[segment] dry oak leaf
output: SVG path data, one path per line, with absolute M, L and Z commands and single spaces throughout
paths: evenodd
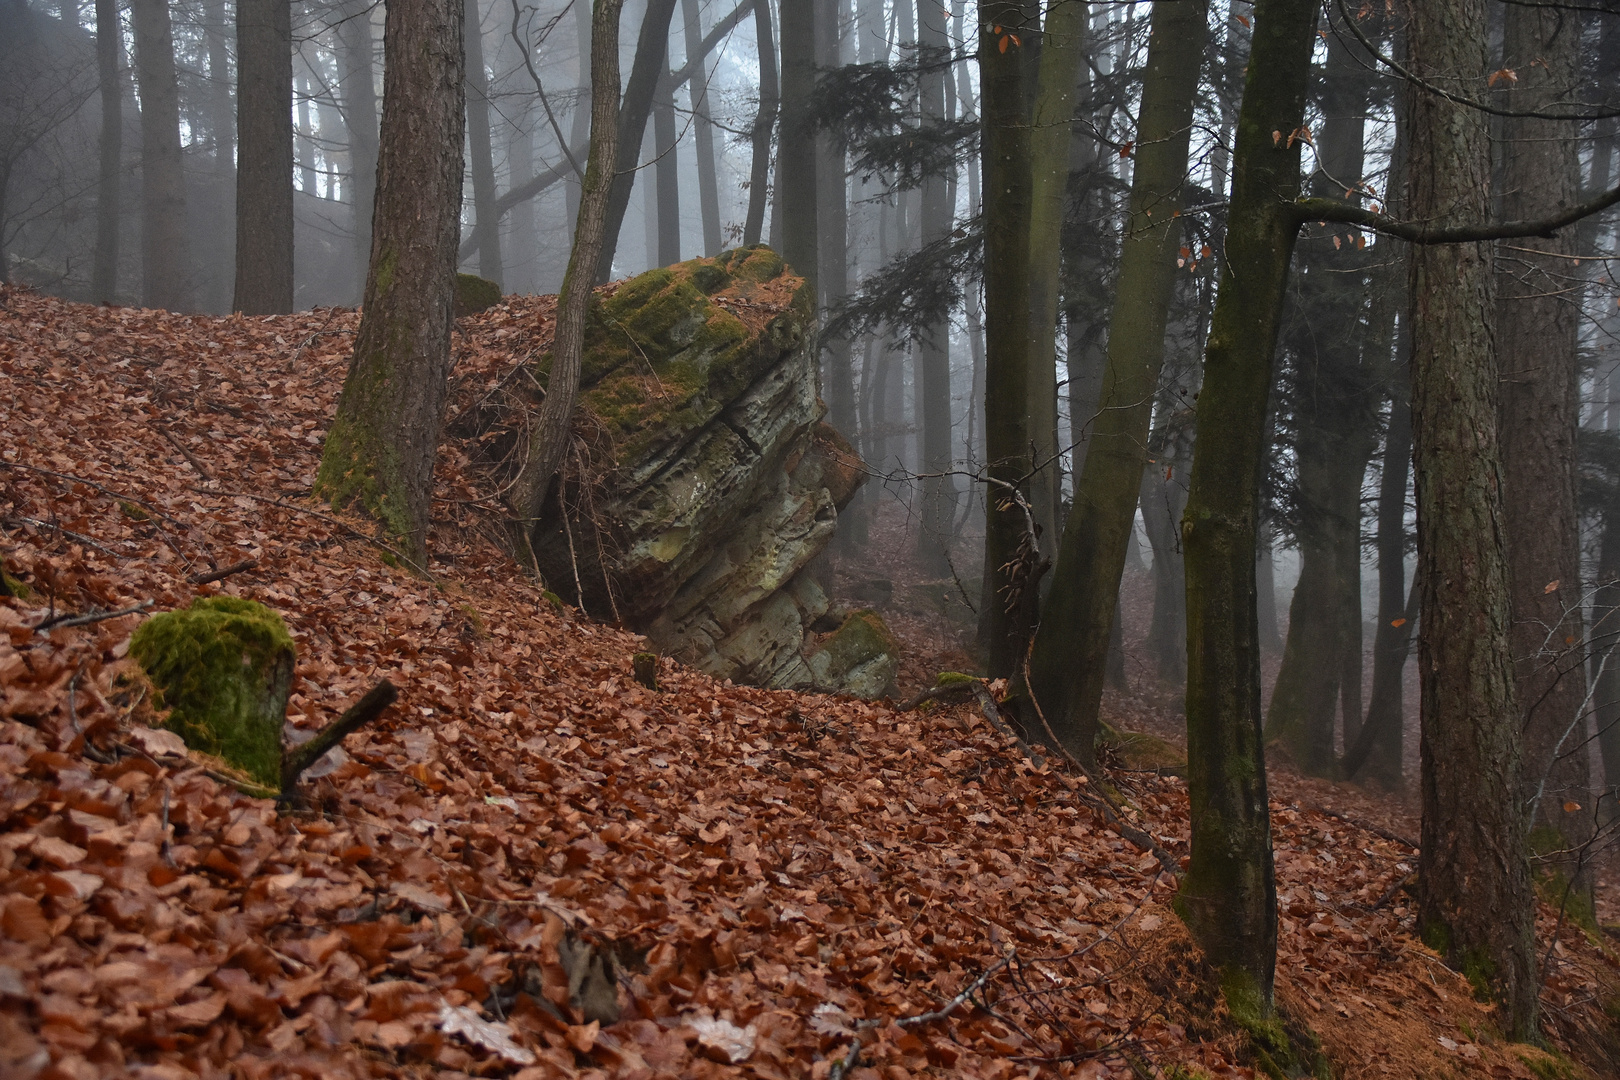
M 440 1007 L 438 1021 L 440 1029 L 446 1034 L 458 1035 L 467 1041 L 517 1064 L 532 1065 L 536 1059 L 532 1051 L 518 1045 L 512 1040 L 513 1028 L 502 1022 L 486 1021 L 475 1012 L 465 1007 L 443 1003 Z

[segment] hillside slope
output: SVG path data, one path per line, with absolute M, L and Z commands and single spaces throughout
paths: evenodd
M 356 321 L 351 311 L 228 320 L 83 306 L 0 288 L 0 555 L 29 595 L 0 601 L 0 912 L 0 1076 L 366 1076 L 1020 1076 L 1252 1076 L 1246 1043 L 1214 1001 L 1196 953 L 1168 906 L 1175 887 L 1156 862 L 1094 815 L 1084 779 L 1052 761 L 1036 766 L 967 706 L 910 715 L 880 704 L 729 686 L 666 663 L 653 693 L 629 677 L 638 638 L 553 607 L 492 541 L 498 507 L 468 445 L 443 452 L 429 578 L 402 569 L 364 521 L 333 515 L 306 497 Z M 1279 802 L 1274 804 L 1283 921 L 1278 993 L 1293 1019 L 1316 1030 L 1339 1077 L 1556 1074 L 1602 1076 L 1603 1000 L 1614 1001 L 1615 959 L 1547 913 L 1549 1039 L 1573 1064 L 1490 1038 L 1490 1012 L 1414 938 L 1399 885 L 1416 863 L 1410 847 L 1342 820 Z M 151 705 L 118 679 L 137 614 L 72 625 L 72 618 L 149 604 L 154 612 L 219 592 L 255 598 L 282 612 L 300 649 L 289 719 L 307 729 L 326 723 L 383 677 L 402 698 L 294 808 L 243 795 L 150 733 Z M 452 399 L 461 409 L 499 388 L 550 336 L 550 300 L 515 301 L 462 324 Z M 1177 779 L 1120 772 L 1112 778 L 1135 805 L 1134 822 L 1178 858 L 1186 854 L 1186 794 Z M 257 565 L 206 585 L 192 581 L 249 559 Z

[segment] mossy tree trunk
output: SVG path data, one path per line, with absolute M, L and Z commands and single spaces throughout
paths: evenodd
M 1025 512 L 1013 495 L 1027 499 L 1031 474 L 1032 425 L 1039 419 L 1029 416 L 1030 326 L 1031 108 L 1036 85 L 1041 4 L 1036 0 L 981 4 L 979 46 L 981 90 L 981 166 L 983 173 L 985 232 L 985 452 L 988 477 L 984 571 L 978 635 L 992 677 L 1013 676 L 1021 662 L 1033 625 L 1032 569 L 1037 553 L 1024 550 L 1028 529 Z
M 1155 390 L 1163 363 L 1165 334 L 1182 236 L 1177 220 L 1186 176 L 1191 123 L 1207 29 L 1207 0 L 1155 5 L 1140 114 L 1130 206 L 1100 398 L 1072 508 L 1064 527 L 1052 585 L 1031 654 L 1030 689 L 1059 739 L 1083 760 L 1091 760 L 1105 678 L 1110 635 L 1143 474 Z
M 378 518 L 411 559 L 424 563 L 434 464 L 449 370 L 456 256 L 462 191 L 464 117 L 463 0 L 396 0 L 388 6 L 384 34 L 385 76 L 372 256 L 355 348 L 316 479 L 316 493 L 336 507 L 355 505 Z
M 1534 1037 L 1537 1008 L 1533 908 L 1521 788 L 1522 739 L 1509 639 L 1510 610 L 1498 421 L 1499 365 L 1492 330 L 1495 301 L 1491 244 L 1466 243 L 1414 250 L 1410 273 L 1413 335 L 1412 398 L 1421 608 L 1422 739 L 1419 925 L 1425 940 L 1498 999 L 1504 1033 L 1517 1041 Z M 1485 114 L 1420 90 L 1409 95 L 1411 133 L 1406 213 L 1414 220 L 1439 223 L 1484 221 L 1489 213 L 1490 148 Z M 1470 93 L 1483 93 L 1489 69 L 1484 0 L 1427 0 L 1410 8 L 1407 28 L 1412 66 L 1420 76 L 1440 78 Z
M 467 145 L 473 192 L 474 225 L 473 238 L 479 253 L 479 275 L 498 284 L 504 280 L 498 211 L 496 205 L 495 175 L 490 121 L 489 82 L 485 68 L 479 0 L 465 0 L 466 103 Z
M 237 58 L 238 62 L 235 280 L 233 310 L 250 315 L 289 313 L 294 307 L 294 256 L 292 91 L 293 77 L 290 0 L 237 0 Z
M 1183 530 L 1188 602 L 1188 780 L 1191 821 L 1191 862 L 1179 894 L 1178 909 L 1215 966 L 1219 967 L 1233 1012 L 1264 1018 L 1272 1009 L 1277 926 L 1276 895 L 1261 727 L 1259 647 L 1255 583 L 1256 521 L 1266 446 L 1267 398 L 1298 219 L 1286 203 L 1298 193 L 1302 125 L 1319 6 L 1312 0 L 1260 0 L 1254 9 L 1252 49 L 1237 128 L 1225 253 L 1208 343 L 1196 424 L 1195 453 Z
M 1576 229 L 1565 229 L 1555 237 L 1516 240 L 1499 264 L 1496 339 L 1502 373 L 1501 427 L 1507 543 L 1513 621 L 1510 639 L 1524 719 L 1526 798 L 1531 802 L 1537 849 L 1568 853 L 1553 857 L 1558 871 L 1590 899 L 1591 880 L 1584 843 L 1591 839 L 1593 822 L 1586 726 L 1587 713 L 1575 440 L 1579 422 L 1578 309 L 1566 296 L 1570 259 L 1577 254 Z M 1511 219 L 1567 209 L 1577 202 L 1580 173 L 1575 122 L 1512 117 L 1503 120 L 1500 216 Z M 1518 74 L 1503 94 L 1509 109 L 1553 111 L 1578 79 L 1580 24 L 1566 12 L 1509 5 L 1505 10 L 1503 66 Z
M 553 342 L 551 369 L 543 402 L 530 428 L 528 456 L 511 495 L 519 546 L 526 549 L 566 449 L 579 388 L 586 321 L 595 275 L 606 248 L 607 217 L 619 151 L 619 19 L 624 0 L 594 0 L 591 30 L 591 75 L 592 81 L 590 147 L 568 267 L 564 279 Z

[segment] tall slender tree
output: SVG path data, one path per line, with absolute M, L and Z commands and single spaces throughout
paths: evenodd
M 986 273 L 984 277 L 986 356 L 984 404 L 987 490 L 986 537 L 978 639 L 992 676 L 1015 675 L 1034 627 L 1039 553 L 1032 543 L 1033 523 L 1027 513 L 1032 465 L 1029 381 L 1030 225 L 1032 212 L 1031 109 L 1037 86 L 1041 5 L 1035 0 L 981 4 L 978 48 L 981 95 L 981 167 L 983 174 Z
M 186 222 L 186 198 L 179 124 L 179 94 L 169 10 L 164 0 L 130 0 L 138 85 L 141 97 L 142 243 L 143 305 L 180 311 L 189 307 L 191 295 Z
M 473 190 L 474 240 L 479 256 L 479 275 L 500 284 L 504 278 L 499 211 L 496 204 L 496 189 L 489 93 L 490 85 L 484 58 L 482 23 L 479 0 L 465 0 L 466 123 L 469 161 Z
M 425 563 L 434 464 L 449 371 L 455 271 L 462 194 L 465 111 L 464 9 L 462 0 L 395 0 L 386 7 L 384 88 L 372 257 L 353 357 L 323 450 L 315 493 L 338 507 L 353 505 L 373 515 L 418 566 Z
M 667 77 L 667 43 L 676 0 L 647 0 L 630 75 L 618 106 L 618 141 L 616 155 L 618 166 L 606 210 L 605 228 L 596 275 L 599 282 L 610 280 L 621 227 L 630 203 L 648 119 L 661 81 Z M 595 107 L 593 103 L 592 119 L 595 123 Z
M 96 0 L 96 48 L 101 117 L 97 195 L 97 228 L 91 283 L 92 299 L 101 302 L 111 302 L 116 298 L 118 281 L 123 115 L 123 83 L 120 69 L 121 31 L 117 0 Z
M 809 104 L 816 82 L 816 44 L 817 4 L 812 0 L 783 4 L 780 11 L 781 101 L 780 132 L 777 156 L 776 185 L 783 211 L 781 253 L 792 270 L 815 286 L 819 271 L 816 135 L 809 113 Z
M 293 74 L 290 0 L 237 0 L 238 129 L 234 311 L 256 315 L 285 313 L 294 310 L 294 258 L 292 86 Z
M 949 472 L 953 461 L 952 427 L 950 321 L 947 315 L 935 321 L 918 343 L 917 361 L 918 396 L 922 445 L 920 471 L 924 473 L 921 516 L 917 533 L 917 552 L 926 573 L 936 577 L 948 573 L 947 548 L 952 535 L 956 508 L 956 486 Z M 935 0 L 916 0 L 918 55 L 925 67 L 919 79 L 922 124 L 937 126 L 946 120 L 946 84 L 950 74 L 942 61 L 948 47 L 946 13 Z M 939 172 L 924 177 L 921 192 L 921 242 L 925 247 L 943 241 L 955 225 L 951 178 Z
M 545 400 L 531 425 L 528 454 L 512 495 L 517 546 L 526 551 L 566 448 L 579 388 L 586 320 L 596 271 L 605 243 L 621 131 L 618 48 L 620 11 L 624 0 L 593 0 L 590 71 L 592 77 L 590 147 L 573 244 L 561 294 Z
M 1155 390 L 1163 363 L 1165 334 L 1182 236 L 1178 217 L 1186 181 L 1192 117 L 1207 29 L 1207 2 L 1194 1 L 1155 4 L 1137 131 L 1135 168 L 1099 407 L 1091 425 L 1086 456 L 1063 537 L 1052 586 L 1031 653 L 1030 686 L 1035 699 L 1059 739 L 1084 760 L 1091 761 L 1120 581 L 1142 481 Z
M 1253 39 L 1237 126 L 1232 188 L 1217 299 L 1205 353 L 1204 377 L 1197 408 L 1195 451 L 1183 527 L 1187 582 L 1188 660 L 1187 706 L 1191 860 L 1176 902 L 1193 933 L 1222 973 L 1226 999 L 1239 1018 L 1262 1019 L 1272 1011 L 1277 927 L 1276 893 L 1261 725 L 1259 646 L 1255 585 L 1258 498 L 1265 457 L 1266 403 L 1298 219 L 1286 203 L 1299 191 L 1300 139 L 1319 6 L 1312 0 L 1258 0 L 1253 15 Z
M 714 125 L 709 115 L 708 87 L 709 76 L 707 71 L 699 71 L 690 76 L 687 82 L 693 125 L 704 255 L 712 257 L 720 251 L 723 243 L 719 204 Z M 700 58 L 702 36 L 699 0 L 682 0 L 683 32 L 688 65 Z
M 769 0 L 754 0 L 753 8 L 760 76 L 759 81 L 759 97 L 755 120 L 751 132 L 751 159 L 748 204 L 744 223 L 743 244 L 748 247 L 760 243 L 763 234 L 766 203 L 770 187 L 772 138 L 776 124 L 779 106 L 778 75 L 773 28 Z
M 352 253 L 354 293 L 357 299 L 363 291 L 370 261 L 378 149 L 378 117 L 374 78 L 374 41 L 369 0 L 342 0 L 338 9 L 337 33 L 341 74 L 339 93 L 349 144 L 350 179 L 349 188 L 353 210 L 353 240 Z

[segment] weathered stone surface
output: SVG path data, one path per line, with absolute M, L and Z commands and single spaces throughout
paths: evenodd
M 648 636 L 660 652 L 720 677 L 762 685 L 848 690 L 845 667 L 823 662 L 820 677 L 805 658 L 806 627 L 827 612 L 828 601 L 806 569 L 832 538 L 839 510 L 862 480 L 858 458 L 843 437 L 820 420 L 825 410 L 816 393 L 813 296 L 770 249 L 756 246 L 649 272 L 596 295 L 588 323 L 581 389 L 582 425 L 595 439 L 592 474 L 564 485 L 542 519 L 535 552 L 548 583 L 572 592 L 577 570 L 583 602 L 592 614 L 613 615 Z M 862 670 L 853 676 L 864 691 L 874 678 Z
M 170 711 L 165 726 L 179 734 L 188 747 L 220 758 L 269 788 L 279 787 L 282 750 L 281 735 L 294 665 L 295 647 L 279 615 L 257 602 L 228 596 L 198 598 L 189 608 L 159 614 L 141 625 L 131 639 L 130 654 L 141 666 L 161 695 L 160 705 Z

